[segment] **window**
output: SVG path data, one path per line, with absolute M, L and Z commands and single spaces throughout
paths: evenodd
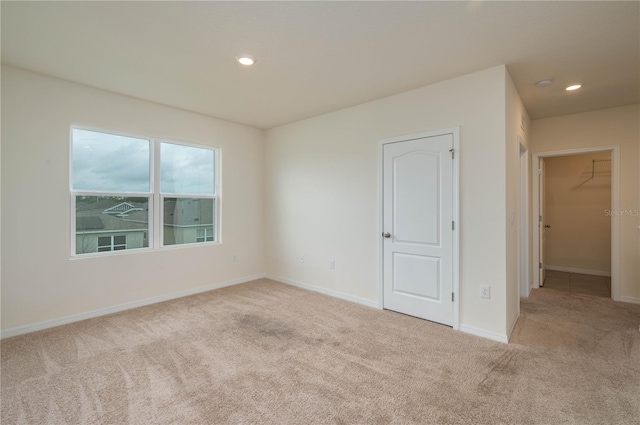
M 196 238 L 196 242 L 214 241 L 213 232 L 213 228 L 204 228 L 202 229 L 197 229 Z
M 168 245 L 209 242 L 214 241 L 213 228 L 215 221 L 216 200 L 215 191 L 214 151 L 169 143 L 161 143 L 161 182 L 161 202 L 163 213 L 163 244 Z M 197 237 L 199 232 L 207 228 L 211 229 L 211 239 Z
M 72 255 L 76 255 L 145 248 L 159 249 L 163 246 L 217 242 L 216 234 L 218 211 L 216 149 L 195 146 L 149 138 L 133 137 L 79 128 L 72 128 L 71 210 L 74 215 L 75 229 L 72 238 Z
M 98 252 L 121 250 L 126 249 L 126 235 L 114 236 L 98 236 Z

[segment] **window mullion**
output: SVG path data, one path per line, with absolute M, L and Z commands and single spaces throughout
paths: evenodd
M 153 197 L 153 225 L 152 229 L 153 235 L 153 247 L 156 249 L 161 247 L 162 229 L 163 217 L 162 210 L 162 198 L 160 194 L 161 168 L 161 158 L 160 141 L 156 139 L 152 139 L 152 152 L 153 156 L 152 173 Z
M 75 197 L 123 197 L 127 198 L 132 197 L 139 197 L 148 198 L 152 196 L 153 192 L 101 192 L 79 191 L 71 191 L 71 195 Z

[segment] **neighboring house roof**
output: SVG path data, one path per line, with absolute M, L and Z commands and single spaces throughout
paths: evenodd
M 105 225 L 105 228 L 111 230 L 123 231 L 128 230 L 148 230 L 148 222 L 136 222 L 129 220 L 116 217 L 104 214 L 100 217 Z
M 139 211 L 143 211 L 143 209 L 135 206 L 127 202 L 123 202 L 119 204 L 111 207 L 104 210 L 103 213 L 110 214 L 114 214 L 123 215 L 123 216 L 131 212 Z
M 95 196 L 89 197 L 78 196 L 76 203 L 76 209 L 78 212 L 83 211 L 97 211 L 102 212 L 115 206 L 123 203 L 122 199 L 116 199 L 104 197 L 100 197 L 97 201 Z M 146 207 L 146 202 L 127 202 L 135 207 Z
M 104 229 L 104 224 L 100 218 L 96 216 L 77 216 L 76 219 L 76 230 L 100 230 Z
M 92 232 L 93 231 L 143 231 L 148 229 L 148 207 L 147 203 L 141 202 L 120 202 L 114 205 L 117 200 L 111 199 L 102 199 L 95 202 L 84 202 L 80 200 L 76 202 L 76 231 Z
M 144 202 L 122 202 L 116 199 L 102 199 L 95 202 L 89 202 L 81 200 L 76 201 L 76 231 L 90 232 L 95 231 L 120 231 L 143 230 L 148 229 L 148 204 Z M 164 222 L 165 226 L 180 227 L 213 226 L 214 203 L 213 199 L 171 198 L 165 198 L 164 207 Z
M 88 216 L 84 217 L 78 216 L 76 219 L 76 230 L 88 232 L 95 231 L 122 231 L 143 230 L 147 230 L 148 226 L 147 222 L 134 222 L 102 213 L 98 216 Z

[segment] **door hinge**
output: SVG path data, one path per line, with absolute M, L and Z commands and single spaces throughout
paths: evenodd
M 453 159 L 454 159 L 455 153 L 454 149 L 452 149 L 454 148 L 450 149 L 451 157 Z
M 542 221 L 542 217 L 540 214 L 539 219 L 540 224 Z
M 455 221 L 452 221 L 452 230 L 455 230 Z
M 454 294 L 452 291 L 451 298 L 452 303 L 454 300 Z
M 543 174 L 543 170 L 541 169 L 536 170 L 538 171 L 538 175 L 542 175 Z
M 542 264 L 540 261 L 539 265 L 539 269 L 542 269 Z

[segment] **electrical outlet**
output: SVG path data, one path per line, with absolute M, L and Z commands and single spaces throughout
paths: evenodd
M 480 297 L 483 298 L 490 299 L 491 297 L 490 285 L 480 285 Z
M 335 261 L 334 259 L 330 259 L 329 262 L 329 269 L 330 269 L 334 270 L 335 268 Z
M 300 263 L 304 263 L 305 260 L 304 256 L 300 256 L 299 259 L 299 261 Z

